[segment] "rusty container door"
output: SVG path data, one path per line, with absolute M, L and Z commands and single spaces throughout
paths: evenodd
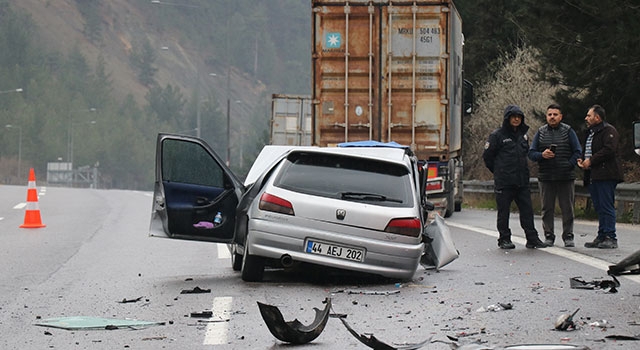
M 420 158 L 427 159 L 447 152 L 447 117 L 448 113 L 447 70 L 448 59 L 447 48 L 447 36 L 449 7 L 447 1 L 314 1 L 313 6 L 313 119 L 314 144 L 322 146 L 334 145 L 340 142 L 372 139 L 385 142 L 392 141 L 411 146 Z
M 380 7 L 371 5 L 369 1 L 314 1 L 313 31 L 313 92 L 312 97 L 314 106 L 313 113 L 314 144 L 322 146 L 332 146 L 341 142 L 380 139 L 379 135 L 374 132 L 379 121 L 379 98 L 380 84 L 379 80 L 380 60 L 379 30 L 380 24 Z

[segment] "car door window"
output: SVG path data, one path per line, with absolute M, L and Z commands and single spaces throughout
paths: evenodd
M 202 146 L 197 143 L 168 139 L 163 142 L 162 162 L 163 166 L 162 171 L 162 177 L 164 181 L 183 183 L 222 188 L 224 187 L 224 174 L 222 169 Z

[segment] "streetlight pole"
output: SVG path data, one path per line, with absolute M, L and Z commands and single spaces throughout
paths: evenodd
M 4 126 L 7 128 L 17 128 L 19 132 L 18 152 L 18 169 L 17 173 L 18 179 L 19 180 L 21 176 L 21 154 L 22 134 L 22 128 L 19 126 L 8 124 Z
M 12 89 L 8 90 L 0 91 L 0 94 L 12 93 L 14 92 L 19 93 L 23 91 L 23 89 L 21 88 L 15 88 L 17 89 Z
M 90 108 L 71 111 L 70 110 L 69 123 L 68 137 L 67 150 L 67 157 L 66 161 L 71 163 L 71 167 L 73 167 L 73 151 L 72 146 L 73 134 L 72 136 L 73 130 L 73 125 L 75 124 L 73 121 L 73 113 L 76 112 L 96 112 L 97 110 L 98 109 L 92 107 Z
M 72 165 L 73 168 L 74 147 L 73 142 L 74 144 L 73 127 L 73 126 L 77 125 L 86 124 L 96 124 L 96 121 L 94 120 L 86 122 L 80 122 L 72 123 L 71 127 L 71 131 L 70 150 L 70 162 Z

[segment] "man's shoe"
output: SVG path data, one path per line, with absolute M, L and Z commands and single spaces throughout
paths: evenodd
M 515 249 L 515 245 L 509 240 L 498 240 L 498 245 L 500 249 Z
M 586 242 L 584 245 L 584 247 L 589 248 L 598 248 L 598 245 L 604 241 L 605 240 L 598 237 L 597 237 L 591 242 Z
M 553 246 L 554 244 L 554 240 L 549 238 L 546 238 L 544 242 L 544 244 L 548 246 L 549 247 Z
M 537 248 L 545 248 L 549 246 L 543 242 L 538 238 L 536 238 L 532 240 L 526 242 L 526 248 L 532 249 Z
M 575 244 L 573 239 L 568 239 L 564 241 L 564 247 L 575 247 Z
M 601 249 L 614 249 L 618 248 L 617 239 L 615 239 L 607 237 L 603 241 L 599 243 L 597 247 Z

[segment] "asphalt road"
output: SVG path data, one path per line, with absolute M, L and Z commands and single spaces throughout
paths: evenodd
M 166 240 L 147 237 L 152 198 L 150 192 L 53 188 L 39 188 L 39 205 L 45 229 L 20 229 L 25 211 L 18 205 L 25 201 L 27 186 L 0 186 L 0 330 L 0 349 L 283 349 L 293 347 L 273 338 L 262 320 L 256 301 L 277 306 L 287 321 L 298 319 L 306 325 L 314 318 L 313 307 L 323 309 L 325 297 L 331 298 L 334 313 L 345 314 L 350 325 L 356 332 L 372 334 L 378 339 L 394 346 L 431 339 L 424 349 L 450 349 L 450 336 L 459 345 L 479 343 L 484 347 L 497 349 L 514 344 L 575 344 L 593 349 L 638 349 L 638 341 L 615 341 L 605 336 L 639 334 L 640 279 L 635 276 L 621 278 L 617 294 L 602 290 L 571 289 L 569 279 L 576 276 L 587 282 L 609 280 L 605 269 L 640 247 L 640 230 L 637 226 L 618 225 L 620 248 L 616 250 L 588 250 L 581 245 L 594 238 L 594 222 L 578 222 L 576 226 L 576 248 L 525 249 L 522 231 L 513 215 L 515 250 L 505 251 L 496 248 L 495 212 L 464 210 L 447 220 L 460 257 L 439 271 L 419 269 L 412 281 L 391 281 L 335 271 L 302 267 L 289 271 L 267 271 L 264 283 L 245 283 L 232 268 L 226 246 L 204 243 Z M 90 330 L 69 330 L 35 325 L 51 318 L 79 316 L 139 320 L 163 323 L 149 327 Z M 336 318 L 330 318 L 322 334 L 311 343 L 294 347 L 304 349 L 367 349 Z M 565 332 L 553 330 L 556 317 L 579 309 L 576 315 L 577 331 Z M 211 310 L 212 318 L 195 318 L 190 314 Z M 512 310 L 487 311 L 500 304 L 512 304 Z M 208 293 L 180 294 L 196 288 L 209 289 Z

